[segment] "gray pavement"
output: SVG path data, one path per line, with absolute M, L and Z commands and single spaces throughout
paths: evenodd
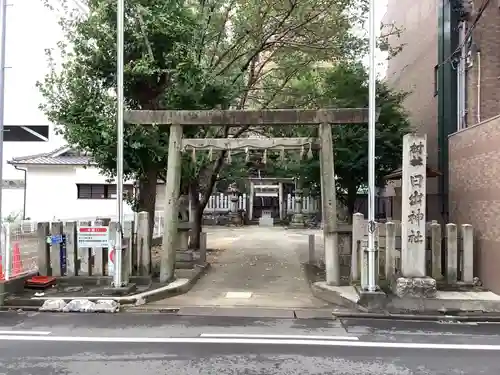
M 289 230 L 279 227 L 266 228 L 255 226 L 238 228 L 222 228 L 212 227 L 206 228 L 208 247 L 219 251 L 209 254 L 208 259 L 212 267 L 187 294 L 152 303 L 147 306 L 177 307 L 188 306 L 237 306 L 271 308 L 321 308 L 329 305 L 325 302 L 315 298 L 312 294 L 301 265 L 308 260 L 308 233 L 319 233 L 319 231 L 303 230 Z
M 270 374 L 401 375 L 496 375 L 500 373 L 500 324 L 455 324 L 428 322 L 375 321 L 355 319 L 337 320 L 263 319 L 177 316 L 165 314 L 123 314 L 113 315 L 19 313 L 0 313 L 0 374 L 119 374 L 123 375 L 150 374 Z

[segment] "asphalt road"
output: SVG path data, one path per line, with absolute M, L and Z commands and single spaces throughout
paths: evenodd
M 442 324 L 425 322 L 374 321 L 349 319 L 340 321 L 232 318 L 137 314 L 102 315 L 88 314 L 0 313 L 0 374 L 32 374 L 36 375 L 73 374 L 92 375 L 107 374 L 134 375 L 159 374 L 188 375 L 199 374 L 275 374 L 298 375 L 315 374 L 356 375 L 426 375 L 443 374 L 498 375 L 500 371 L 500 324 Z

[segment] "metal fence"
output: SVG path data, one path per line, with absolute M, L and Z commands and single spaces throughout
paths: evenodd
M 38 246 L 40 239 L 37 232 L 38 222 L 32 221 L 23 221 L 14 223 L 4 223 L 1 227 L 1 236 L 0 240 L 1 244 L 0 280 L 8 280 L 12 278 L 34 273 L 38 271 Z M 155 223 L 153 237 L 159 237 L 163 235 L 164 225 L 164 218 L 163 211 L 155 211 Z M 82 225 L 86 225 L 90 222 L 94 226 L 102 225 L 102 221 L 98 218 L 81 218 L 67 219 L 62 222 L 76 221 L 78 226 Z M 134 221 L 137 225 L 136 214 L 125 215 L 124 221 Z M 109 219 L 113 220 L 116 218 L 112 217 Z

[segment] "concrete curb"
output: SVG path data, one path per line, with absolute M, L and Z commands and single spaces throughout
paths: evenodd
M 500 322 L 500 315 L 446 315 L 441 313 L 431 314 L 401 314 L 381 313 L 359 312 L 332 312 L 333 317 L 339 319 L 346 319 L 350 318 L 355 319 L 365 319 L 388 320 L 410 320 L 414 321 L 418 320 L 433 321 L 444 321 L 467 322 Z
M 325 290 L 317 286 L 318 285 L 311 284 L 310 288 L 314 297 L 318 298 L 331 304 L 338 305 L 350 309 L 364 313 L 369 311 L 364 307 L 342 296 L 338 293 L 330 291 Z
M 199 279 L 210 267 L 209 263 L 196 266 L 194 275 L 185 283 L 172 288 L 168 285 L 144 292 L 128 296 L 113 297 L 107 296 L 93 296 L 87 297 L 83 296 L 67 297 L 35 297 L 19 300 L 12 300 L 11 304 L 0 306 L 0 311 L 14 311 L 18 310 L 27 311 L 38 311 L 46 300 L 55 299 L 60 299 L 67 301 L 76 299 L 96 301 L 97 300 L 112 300 L 117 302 L 121 305 L 119 313 L 123 311 L 124 305 L 144 304 L 186 293 L 194 286 Z

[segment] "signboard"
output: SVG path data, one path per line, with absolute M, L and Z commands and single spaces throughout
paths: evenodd
M 27 126 L 5 125 L 4 128 L 4 142 L 45 142 L 49 141 L 49 125 L 33 125 Z
M 109 247 L 109 227 L 101 226 L 103 227 L 90 227 L 86 226 L 84 227 L 79 227 L 77 233 L 77 243 L 79 248 L 105 248 Z
M 47 236 L 46 240 L 47 244 L 54 245 L 60 244 L 63 243 L 63 235 L 61 234 L 55 234 L 57 235 L 53 235 Z
M 115 247 L 112 247 L 108 252 L 108 275 L 114 275 L 115 265 L 115 259 L 116 251 Z

